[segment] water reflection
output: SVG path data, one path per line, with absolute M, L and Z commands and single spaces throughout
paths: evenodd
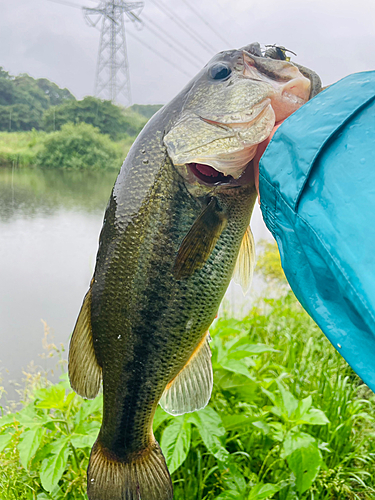
M 117 173 L 89 173 L 56 171 L 46 171 L 35 169 L 0 169 L 0 365 L 3 369 L 2 377 L 10 398 L 14 398 L 14 391 L 7 381 L 22 379 L 21 370 L 26 368 L 31 360 L 47 369 L 52 363 L 37 356 L 42 352 L 42 339 L 44 334 L 43 319 L 54 333 L 56 344 L 63 342 L 66 347 L 85 292 L 91 278 L 96 256 L 98 236 L 102 225 L 103 213 Z
M 62 209 L 90 213 L 102 212 L 106 205 L 108 198 L 116 177 L 116 172 L 75 172 L 59 170 L 23 169 L 16 169 L 0 168 L 0 221 L 7 221 L 13 218 L 32 218 L 39 214 L 50 216 Z

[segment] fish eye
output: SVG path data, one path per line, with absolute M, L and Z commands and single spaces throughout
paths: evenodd
M 222 63 L 217 63 L 212 66 L 211 67 L 209 71 L 211 78 L 217 80 L 222 80 L 227 78 L 231 74 L 231 70 L 226 64 Z

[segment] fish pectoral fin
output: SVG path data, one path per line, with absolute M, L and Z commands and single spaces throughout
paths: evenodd
M 249 225 L 246 230 L 245 234 L 242 240 L 234 271 L 233 276 L 234 281 L 242 287 L 243 293 L 246 293 L 250 286 L 252 281 L 255 264 L 255 244 L 251 229 Z
M 219 208 L 217 200 L 213 197 L 210 202 L 194 223 L 188 233 L 183 240 L 179 249 L 175 263 L 174 272 L 176 279 L 181 279 L 191 276 L 197 269 L 201 269 L 209 257 L 227 223 L 227 218 L 223 211 Z
M 211 359 L 211 351 L 209 345 L 210 337 L 208 331 L 198 345 L 188 362 L 172 381 L 166 387 L 159 403 L 165 411 L 173 415 L 178 415 L 202 409 L 208 404 L 211 395 L 213 384 L 213 375 Z
M 91 287 L 85 297 L 70 341 L 68 369 L 71 386 L 76 393 L 85 398 L 90 399 L 95 398 L 99 390 L 102 377 L 102 370 L 98 363 L 94 350 L 91 323 Z

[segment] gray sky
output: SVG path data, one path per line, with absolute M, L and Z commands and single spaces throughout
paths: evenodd
M 294 60 L 316 71 L 321 77 L 325 86 L 351 73 L 375 69 L 374 59 L 375 35 L 375 0 L 187 0 L 230 44 L 225 43 L 208 28 L 186 5 L 183 0 L 156 0 L 168 6 L 170 11 L 184 20 L 186 31 L 182 30 L 157 7 L 153 0 L 145 0 L 144 14 L 163 30 L 146 21 L 143 31 L 137 31 L 131 22 L 126 23 L 133 103 L 147 104 L 168 102 L 191 78 L 178 70 L 177 65 L 192 78 L 202 65 L 195 66 L 185 58 L 183 53 L 178 54 L 156 37 L 147 26 L 157 30 L 165 37 L 177 39 L 194 54 L 195 58 L 207 62 L 217 51 L 243 46 L 256 40 L 265 45 L 274 43 L 285 46 L 298 54 Z M 81 10 L 44 0 L 0 0 L 0 65 L 12 74 L 27 73 L 36 78 L 45 77 L 70 90 L 78 99 L 93 93 L 100 32 L 86 24 Z M 215 50 L 204 50 L 188 33 L 192 29 L 199 33 Z M 131 36 L 131 32 L 168 59 L 172 64 L 166 62 Z M 99 3 L 91 0 L 70 0 L 78 5 L 95 6 Z

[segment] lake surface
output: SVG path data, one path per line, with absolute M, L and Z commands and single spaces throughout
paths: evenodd
M 46 324 L 50 332 L 47 338 L 57 346 L 62 343 L 67 350 L 71 333 L 84 296 L 87 290 L 94 268 L 100 230 L 102 225 L 104 211 L 117 173 L 103 173 L 71 172 L 34 169 L 14 169 L 0 168 L 0 377 L 8 393 L 7 398 L 14 400 L 17 396 L 15 392 L 31 362 L 45 370 L 56 367 L 57 358 L 49 359 L 42 344 Z M 244 297 L 239 287 L 232 283 L 227 293 L 227 307 L 234 311 L 251 305 L 251 291 Z M 252 219 L 252 228 L 256 241 L 270 237 L 257 206 Z M 67 359 L 66 351 L 61 355 Z

